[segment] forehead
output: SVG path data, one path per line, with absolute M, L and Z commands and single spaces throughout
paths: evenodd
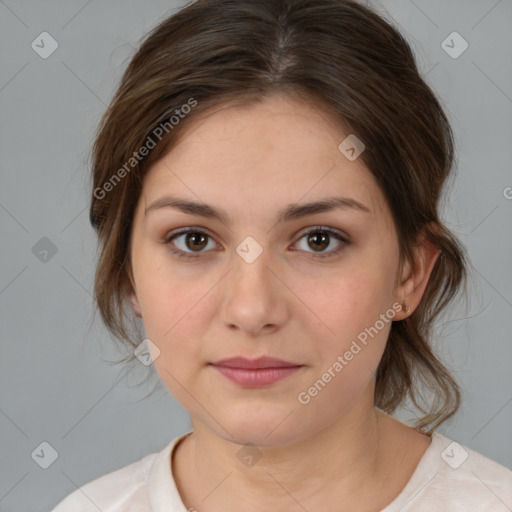
M 211 204 L 226 205 L 226 200 L 235 208 L 269 207 L 275 203 L 277 209 L 284 204 L 311 201 L 334 195 L 349 196 L 367 205 L 373 214 L 380 214 L 385 206 L 383 196 L 372 175 L 360 158 L 350 161 L 337 147 L 351 133 L 333 115 L 315 104 L 281 94 L 275 94 L 260 102 L 241 106 L 228 105 L 216 107 L 191 119 L 174 147 L 150 168 L 144 179 L 143 194 L 145 206 L 166 191 Z

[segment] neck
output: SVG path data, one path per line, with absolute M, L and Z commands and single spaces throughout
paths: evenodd
M 369 493 L 373 494 L 383 485 L 389 462 L 383 460 L 390 454 L 384 450 L 383 429 L 386 419 L 384 414 L 361 401 L 348 412 L 323 429 L 293 444 L 253 449 L 260 458 L 253 466 L 244 465 L 237 456 L 242 447 L 223 438 L 199 421 L 193 421 L 194 433 L 185 440 L 181 465 L 175 471 L 176 479 L 186 506 L 202 510 L 234 510 L 239 508 L 236 504 L 244 503 L 243 509 L 248 511 L 265 509 L 296 510 L 299 502 L 306 510 L 324 509 L 331 498 L 334 504 L 342 499 L 346 507 L 348 503 L 361 504 Z

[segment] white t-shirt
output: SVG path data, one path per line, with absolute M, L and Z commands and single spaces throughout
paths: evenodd
M 453 441 L 434 431 L 431 443 L 421 459 L 408 483 L 396 499 L 380 512 L 510 512 L 512 508 L 512 471 L 474 451 Z M 131 464 L 91 481 L 72 492 L 50 512 L 147 512 L 188 512 L 179 495 L 171 470 L 171 455 L 178 442 L 185 438 L 190 432 L 174 439 L 159 452 L 150 454 Z

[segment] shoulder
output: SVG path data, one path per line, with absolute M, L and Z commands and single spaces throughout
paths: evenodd
M 438 451 L 444 463 L 442 466 L 443 472 L 449 474 L 453 481 L 465 482 L 478 480 L 491 486 L 503 487 L 503 490 L 509 492 L 509 498 L 512 490 L 512 471 L 508 468 L 501 465 L 495 461 L 464 445 L 462 445 L 440 434 L 435 434 L 437 441 Z
M 429 510 L 435 505 L 438 512 L 451 510 L 494 511 L 509 511 L 512 506 L 512 471 L 487 457 L 438 433 L 433 433 L 431 445 L 418 466 L 414 481 L 417 492 L 404 510 L 416 511 Z
M 160 452 L 152 453 L 128 465 L 93 480 L 79 487 L 60 502 L 51 512 L 96 512 L 100 510 L 107 512 L 121 511 L 126 512 L 144 511 L 148 506 L 146 489 L 150 470 L 157 457 L 170 446 L 172 442 Z

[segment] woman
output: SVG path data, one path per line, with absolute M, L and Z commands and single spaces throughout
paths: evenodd
M 93 189 L 90 218 L 101 243 L 94 291 L 103 320 L 111 332 L 131 347 L 131 360 L 149 353 L 162 382 L 190 413 L 193 430 L 171 441 L 161 451 L 86 484 L 62 501 L 53 511 L 254 511 L 269 510 L 292 511 L 506 510 L 512 506 L 512 471 L 434 431 L 458 410 L 461 395 L 456 382 L 429 347 L 434 322 L 465 284 L 467 263 L 463 248 L 440 220 L 437 207 L 452 166 L 453 142 L 450 126 L 434 94 L 419 75 L 412 52 L 400 33 L 370 9 L 349 0 L 199 0 L 161 23 L 148 35 L 129 65 L 98 130 L 93 153 Z M 414 428 L 393 418 L 390 414 L 409 397 L 422 413 Z M 145 337 L 129 330 L 124 305 L 144 322 Z

